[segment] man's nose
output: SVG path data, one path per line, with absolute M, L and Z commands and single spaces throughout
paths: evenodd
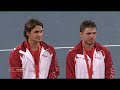
M 41 33 L 38 33 L 38 36 L 41 36 Z
M 90 37 L 94 37 L 96 35 L 94 34 L 90 34 Z

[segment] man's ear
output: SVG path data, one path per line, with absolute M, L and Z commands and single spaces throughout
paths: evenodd
M 30 32 L 26 32 L 26 35 L 29 36 L 30 34 Z
M 83 33 L 81 31 L 80 33 L 81 39 L 83 37 Z

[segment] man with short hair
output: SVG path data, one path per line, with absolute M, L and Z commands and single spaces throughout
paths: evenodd
M 114 68 L 111 55 L 109 50 L 105 47 L 96 42 L 96 32 L 97 34 L 96 28 L 97 30 L 96 25 L 93 21 L 89 20 L 83 21 L 80 27 L 80 35 L 82 39 L 74 48 L 70 50 L 67 56 L 66 61 L 66 78 L 69 79 L 110 79 L 114 78 Z

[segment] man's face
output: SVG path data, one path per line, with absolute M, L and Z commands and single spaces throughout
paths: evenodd
M 82 32 L 80 32 L 80 34 L 82 38 L 85 43 L 91 45 L 95 43 L 96 37 L 96 28 L 87 28 Z
M 31 32 L 27 32 L 28 40 L 36 42 L 38 42 L 42 41 L 43 31 L 43 30 L 42 26 L 36 25 L 34 29 L 31 30 Z

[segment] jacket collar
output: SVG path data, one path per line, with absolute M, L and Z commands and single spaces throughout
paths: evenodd
M 19 50 L 19 53 L 26 56 L 34 65 L 34 60 L 31 53 L 30 52 L 30 51 L 27 47 L 26 50 L 22 51 L 24 50 Z M 40 59 L 41 58 L 44 52 L 48 50 L 47 49 L 45 50 L 43 46 L 41 49 Z
M 29 51 L 30 49 L 30 47 L 27 41 L 25 41 L 22 43 L 21 50 L 25 52 L 26 52 L 26 47 Z M 39 44 L 46 50 L 49 50 L 50 49 L 49 45 L 48 45 L 44 42 L 42 40 Z
M 75 50 L 76 53 L 83 54 L 82 41 L 82 40 L 71 50 Z M 96 49 L 96 51 L 99 51 L 103 49 L 103 46 L 96 42 L 95 41 L 95 45 L 94 45 Z
M 25 55 L 29 58 L 32 63 L 34 63 L 33 60 L 33 58 L 30 52 L 30 47 L 28 43 L 26 42 L 28 41 L 24 41 L 21 46 L 21 49 L 19 51 L 20 54 L 24 54 Z M 46 43 L 42 41 L 41 43 L 40 41 L 41 48 L 42 46 L 40 57 L 42 56 L 45 51 L 49 51 L 50 52 L 50 48 Z M 51 54 L 52 53 L 50 53 L 50 54 Z

